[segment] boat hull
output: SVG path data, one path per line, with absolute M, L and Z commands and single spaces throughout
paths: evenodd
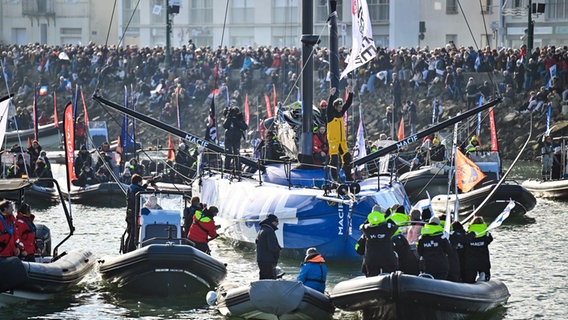
M 331 319 L 335 309 L 328 296 L 310 288 L 304 286 L 300 281 L 276 280 L 259 280 L 251 283 L 245 286 L 236 287 L 232 285 L 222 285 L 217 292 L 216 306 L 221 314 L 228 317 L 236 317 L 243 319 Z
M 494 218 L 502 212 L 512 198 L 516 204 L 510 214 L 512 218 L 524 215 L 536 206 L 536 197 L 528 190 L 520 185 L 512 183 L 503 183 L 482 208 L 477 214 L 478 215 L 490 218 Z M 463 216 L 471 214 L 486 198 L 497 184 L 493 184 L 472 190 L 466 193 L 461 193 L 457 195 L 458 205 L 458 213 Z M 456 195 L 451 195 L 441 194 L 432 198 L 431 205 L 435 212 L 440 213 L 445 213 L 447 205 L 452 212 L 456 199 Z
M 462 319 L 468 316 L 488 312 L 506 303 L 510 295 L 507 288 L 502 282 L 495 280 L 470 284 L 453 282 L 403 274 L 398 272 L 368 278 L 360 277 L 338 283 L 331 292 L 330 297 L 335 306 L 341 309 L 349 311 L 362 311 L 364 319 Z
M 215 221 L 221 222 L 221 230 L 225 237 L 233 241 L 254 245 L 259 228 L 259 222 L 271 212 L 279 217 L 280 224 L 276 234 L 284 254 L 303 257 L 306 248 L 315 247 L 329 260 L 360 259 L 353 247 L 360 236 L 359 226 L 364 222 L 374 205 L 379 205 L 384 210 L 393 205 L 407 203 L 406 195 L 403 186 L 395 181 L 391 184 L 388 177 L 374 177 L 360 182 L 361 192 L 356 195 L 354 201 L 346 196 L 339 196 L 333 193 L 325 193 L 315 185 L 311 187 L 296 187 L 296 183 L 292 180 L 291 186 L 265 182 L 261 184 L 255 179 L 243 178 L 239 181 L 229 179 L 218 174 L 211 174 L 195 181 L 193 195 L 199 195 L 202 202 L 220 207 Z M 313 170 L 312 174 L 323 178 L 323 170 Z M 307 175 L 300 175 L 307 181 L 320 183 Z
M 21 261 L 15 257 L 20 265 L 18 266 L 14 260 L 11 261 L 12 265 L 10 267 L 12 278 L 20 278 L 18 279 L 12 279 L 14 285 L 7 287 L 3 286 L 0 288 L 3 292 L 0 295 L 0 301 L 3 303 L 15 302 L 21 300 L 43 300 L 51 298 L 54 294 L 62 292 L 71 288 L 81 281 L 92 269 L 95 261 L 91 252 L 86 250 L 78 249 L 67 252 L 55 261 L 49 263 L 49 258 L 36 258 L 43 260 L 38 262 L 31 262 Z M 9 262 L 9 260 L 5 260 L 1 263 Z M 6 269 L 2 274 L 6 274 Z M 25 270 L 22 274 L 20 270 Z
M 212 289 L 220 283 L 226 276 L 226 269 L 225 265 L 208 255 L 188 245 L 160 244 L 153 244 L 119 256 L 99 261 L 99 271 L 104 279 L 127 291 L 143 295 L 162 296 L 168 296 L 182 294 L 190 294 L 202 291 L 205 292 Z
M 59 148 L 62 140 L 62 136 L 60 132 L 58 127 L 56 127 L 54 123 L 38 126 L 38 143 L 42 146 L 43 150 L 55 150 Z M 27 143 L 28 139 L 34 140 L 34 128 L 30 129 L 6 132 L 5 137 L 7 147 L 21 142 L 23 144 Z
M 543 198 L 563 200 L 568 199 L 568 180 L 552 180 L 548 181 L 530 180 L 526 180 L 521 185 L 531 192 L 538 198 Z
M 79 188 L 73 188 L 70 192 L 70 198 L 73 203 L 95 206 L 116 207 L 120 207 L 126 205 L 126 197 L 119 185 L 115 182 L 106 182 Z M 126 191 L 129 185 L 122 184 Z
M 25 189 L 25 201 L 29 204 L 35 206 L 42 206 L 55 204 L 59 202 L 59 197 L 55 188 L 51 187 L 44 187 L 36 184 L 32 184 L 31 186 Z M 20 193 L 18 189 L 13 191 L 4 191 L 0 192 L 0 198 L 11 199 L 19 199 Z

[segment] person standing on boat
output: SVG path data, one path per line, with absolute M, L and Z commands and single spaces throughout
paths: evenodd
M 196 210 L 193 218 L 193 222 L 191 226 L 187 235 L 187 238 L 195 243 L 195 248 L 205 253 L 210 255 L 210 249 L 208 245 L 208 242 L 218 237 L 216 230 L 217 229 L 215 223 L 214 218 L 219 211 L 217 207 L 213 206 L 200 210 Z
M 551 179 L 551 175 L 552 171 L 554 156 L 554 146 L 550 135 L 545 135 L 542 140 L 541 151 L 542 161 L 541 159 L 542 167 L 542 179 L 546 181 Z
M 36 162 L 36 161 L 40 156 L 42 149 L 37 140 L 33 140 L 32 143 L 32 145 L 28 148 L 27 152 L 29 153 L 30 157 L 30 163 L 33 164 Z
M 19 255 L 22 260 L 28 261 L 35 262 L 35 257 L 36 247 L 35 242 L 37 229 L 33 221 L 35 217 L 31 212 L 30 206 L 26 203 L 22 203 L 19 208 L 17 213 L 16 222 L 16 244 L 20 249 L 20 255 Z
M 74 166 L 75 175 L 78 177 L 80 175 L 81 171 L 85 166 L 89 166 L 92 167 L 93 165 L 93 161 L 91 156 L 85 145 L 81 145 L 80 149 L 75 159 L 73 164 Z
M 468 239 L 465 247 L 464 276 L 463 281 L 467 283 L 473 283 L 476 281 L 476 277 L 479 273 L 479 280 L 484 281 L 490 281 L 490 256 L 488 248 L 489 244 L 493 241 L 493 237 L 487 230 L 487 224 L 485 224 L 483 217 L 477 215 L 469 226 L 467 235 Z
M 440 223 L 440 219 L 436 216 L 432 216 L 427 224 L 421 229 L 421 236 L 418 242 L 417 251 L 420 256 L 421 264 L 420 268 L 422 272 L 432 275 L 436 279 L 447 279 L 449 268 L 449 262 L 447 256 L 451 250 L 449 241 L 442 237 L 444 230 Z
M 335 87 L 331 88 L 328 105 L 333 106 L 327 108 L 327 134 L 329 146 L 329 155 L 331 159 L 331 169 L 332 177 L 335 181 L 339 181 L 338 166 L 339 168 L 340 156 L 342 163 L 345 176 L 347 181 L 352 181 L 351 167 L 352 157 L 347 146 L 347 143 L 344 120 L 344 115 L 350 107 L 352 103 L 353 95 L 351 84 L 347 85 L 348 97 L 345 104 L 341 98 L 334 99 L 337 90 Z
M 127 228 L 127 237 L 124 244 L 122 249 L 123 253 L 132 251 L 136 249 L 137 237 L 137 221 L 138 215 L 136 211 L 136 193 L 147 190 L 148 184 L 156 185 L 153 181 L 143 184 L 142 185 L 143 179 L 139 174 L 134 174 L 131 179 L 131 183 L 127 191 L 127 212 L 126 216 Z
M 459 282 L 463 281 L 464 277 L 465 265 L 464 266 L 465 258 L 465 247 L 467 243 L 467 235 L 465 230 L 463 226 L 458 220 L 452 222 L 450 234 L 450 242 L 451 246 L 455 251 L 457 259 L 457 265 L 453 265 L 456 261 L 450 261 L 450 269 L 449 273 L 448 280 L 453 281 Z
M 476 136 L 474 134 L 470 140 L 470 142 L 466 147 L 466 155 L 468 155 L 473 152 L 477 152 L 480 149 L 479 142 Z
M 314 164 L 319 165 L 326 165 L 328 162 L 328 158 L 329 146 L 326 131 L 326 126 L 322 125 L 315 128 L 313 138 L 313 158 Z
M 381 273 L 389 273 L 397 270 L 397 259 L 391 238 L 398 229 L 396 223 L 390 219 L 386 219 L 384 214 L 380 210 L 379 206 L 375 205 L 367 217 L 368 222 L 360 226 L 362 234 L 355 247 L 358 254 L 364 255 L 362 269 L 363 273 L 368 277 L 379 275 Z
M 440 140 L 436 135 L 432 141 L 432 145 L 430 149 L 430 159 L 432 164 L 439 163 L 444 163 L 446 160 L 446 149 L 445 147 L 441 142 Z
M 275 231 L 277 230 L 279 221 L 277 216 L 273 214 L 269 214 L 264 220 L 260 221 L 260 229 L 257 235 L 256 242 L 256 257 L 259 270 L 259 279 L 276 279 L 276 267 L 279 259 L 281 248 L 278 242 Z
M 182 234 L 187 237 L 187 235 L 193 222 L 193 218 L 196 212 L 204 209 L 205 205 L 201 204 L 200 199 L 198 196 L 193 196 L 191 199 L 191 206 L 184 209 L 183 218 L 183 223 Z
M 13 214 L 13 205 L 11 201 L 7 200 L 2 200 L 0 203 L 0 257 L 19 256 L 20 250 L 16 244 L 16 219 Z
M 322 293 L 324 293 L 326 287 L 327 269 L 324 258 L 320 255 L 316 248 L 311 248 L 307 249 L 306 254 L 304 261 L 301 266 L 300 272 L 297 278 L 297 280 L 301 282 L 306 286 L 316 290 Z
M 230 170 L 233 166 L 237 171 L 241 170 L 239 165 L 238 156 L 240 153 L 240 148 L 241 140 L 244 136 L 244 132 L 248 129 L 248 125 L 245 123 L 243 114 L 237 106 L 233 106 L 224 110 L 224 114 L 226 118 L 223 124 L 223 128 L 225 128 L 225 151 L 227 156 L 225 160 L 225 169 Z
M 404 227 L 409 226 L 410 222 L 410 217 L 404 212 L 404 206 L 396 204 L 386 211 L 392 213 L 386 217 L 395 222 L 398 227 L 395 233 L 391 238 L 394 250 L 396 252 L 398 259 L 398 269 L 407 274 L 417 275 L 419 274 L 418 261 L 411 249 L 408 241 L 405 237 L 401 229 Z

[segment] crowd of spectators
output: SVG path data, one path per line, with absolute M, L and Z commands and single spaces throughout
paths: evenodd
M 166 55 L 163 47 L 112 46 L 91 44 L 85 45 L 61 45 L 57 46 L 40 44 L 18 45 L 1 45 L 2 78 L 16 97 L 16 103 L 25 108 L 31 105 L 32 92 L 42 87 L 46 88 L 43 93 L 50 98 L 54 92 L 65 99 L 72 96 L 75 86 L 80 85 L 88 97 L 97 88 L 107 94 L 119 96 L 124 86 L 129 88 L 133 100 L 146 107 L 151 114 L 165 121 L 175 121 L 176 107 L 179 102 L 185 122 L 203 126 L 203 112 L 192 119 L 192 112 L 184 112 L 195 106 L 202 106 L 213 89 L 227 90 L 228 103 L 242 107 L 245 95 L 249 96 L 250 103 L 264 104 L 264 95 L 277 92 L 279 102 L 290 103 L 296 99 L 300 85 L 301 65 L 301 52 L 297 47 L 281 48 L 268 46 L 250 47 L 199 47 L 190 41 L 186 46 L 172 48 L 170 67 L 165 64 Z M 467 108 L 469 96 L 490 96 L 500 92 L 506 99 L 525 102 L 525 108 L 529 106 L 529 97 L 545 98 L 559 109 L 562 101 L 568 102 L 568 47 L 544 46 L 528 54 L 524 45 L 520 48 L 484 49 L 465 48 L 450 44 L 439 48 L 407 48 L 393 49 L 379 48 L 377 57 L 350 76 L 357 79 L 358 90 L 362 96 L 372 99 L 386 95 L 388 101 L 392 101 L 389 90 L 394 74 L 400 82 L 400 101 L 406 101 L 414 90 L 427 88 L 426 95 L 453 100 Z M 329 48 L 315 47 L 314 53 L 315 80 L 321 90 L 315 92 L 315 101 L 326 96 L 329 86 Z M 475 73 L 492 73 L 498 80 L 495 85 L 478 82 Z M 40 111 L 51 114 L 52 99 L 40 100 Z M 340 68 L 344 68 L 349 49 L 339 48 Z M 5 94 L 7 90 L 4 86 L 0 90 Z

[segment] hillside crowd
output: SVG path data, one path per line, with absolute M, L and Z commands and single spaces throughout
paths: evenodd
M 33 89 L 45 88 L 41 93 L 51 98 L 53 91 L 64 98 L 71 97 L 76 84 L 81 86 L 88 97 L 96 88 L 117 93 L 125 86 L 130 88 L 135 101 L 146 105 L 149 112 L 165 121 L 174 121 L 176 104 L 180 103 L 181 109 L 202 105 L 214 88 L 228 89 L 230 104 L 242 106 L 247 93 L 251 102 L 261 104 L 265 94 L 271 95 L 275 87 L 280 102 L 289 103 L 296 99 L 301 71 L 301 52 L 298 47 L 282 48 L 268 46 L 250 47 L 199 47 L 190 41 L 186 46 L 172 48 L 170 66 L 165 68 L 166 53 L 163 47 L 111 46 L 94 44 L 57 46 L 37 44 L 19 45 L 1 45 L 2 76 L 11 93 L 15 94 L 17 105 L 30 108 Z M 498 91 L 508 100 L 522 101 L 527 108 L 530 101 L 538 99 L 553 103 L 559 110 L 562 102 L 568 102 L 568 46 L 536 48 L 531 54 L 527 54 L 526 48 L 478 49 L 448 45 L 434 49 L 422 48 L 379 49 L 377 57 L 350 77 L 356 77 L 359 85 L 356 89 L 365 97 L 372 99 L 384 96 L 390 101 L 405 101 L 415 88 L 427 88 L 428 96 L 437 90 L 444 97 L 471 107 L 469 101 L 480 95 L 492 95 Z M 314 51 L 315 77 L 320 89 L 314 99 L 325 98 L 329 87 L 329 48 L 316 47 Z M 475 77 L 475 73 L 491 73 L 499 76 L 500 82 L 486 89 Z M 349 49 L 339 48 L 340 68 L 344 68 Z M 400 81 L 400 93 L 393 92 L 391 84 L 395 73 Z M 47 114 L 52 114 L 50 101 L 41 104 Z M 186 111 L 182 115 L 193 121 Z

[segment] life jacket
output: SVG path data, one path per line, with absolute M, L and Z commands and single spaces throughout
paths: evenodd
M 468 230 L 468 232 L 474 232 L 476 236 L 476 238 L 480 238 L 486 235 L 487 231 L 487 224 L 483 223 L 481 224 L 473 224 L 469 225 Z

